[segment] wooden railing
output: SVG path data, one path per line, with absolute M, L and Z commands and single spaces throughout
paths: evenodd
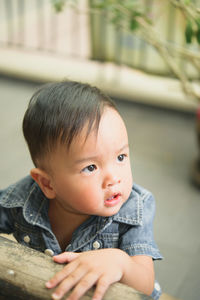
M 48 290 L 45 286 L 45 282 L 53 276 L 57 272 L 63 268 L 63 266 L 53 262 L 53 259 L 42 253 L 21 245 L 6 238 L 0 236 L 0 300 L 9 300 L 13 299 L 17 300 L 21 299 L 36 300 L 42 300 L 51 299 L 52 290 Z M 125 285 L 118 283 L 111 285 L 103 300 L 150 300 L 151 297 L 146 296 Z M 88 300 L 92 299 L 93 289 L 90 289 L 86 295 L 82 297 L 82 300 Z M 176 299 L 166 295 L 162 295 L 161 300 L 171 300 Z

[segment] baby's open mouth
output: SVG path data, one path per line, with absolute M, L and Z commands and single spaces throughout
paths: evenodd
M 104 201 L 105 205 L 106 206 L 111 207 L 116 205 L 120 202 L 121 198 L 121 193 L 117 193 L 112 196 L 108 198 Z

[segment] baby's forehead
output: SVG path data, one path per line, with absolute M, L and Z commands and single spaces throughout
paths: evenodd
M 90 152 L 90 150 L 93 150 L 98 147 L 105 138 L 110 135 L 114 135 L 116 141 L 120 139 L 121 132 L 121 128 L 125 127 L 122 119 L 118 112 L 112 108 L 105 108 L 101 115 L 99 119 L 95 118 L 91 121 L 90 119 L 86 119 L 84 123 L 78 129 L 77 127 L 75 131 L 71 131 L 64 127 L 61 131 L 58 137 L 54 142 L 53 148 L 51 146 L 52 154 L 58 155 L 58 153 L 65 155 L 72 154 L 70 153 L 75 152 L 79 153 L 79 152 L 84 150 Z
M 92 143 L 90 144 L 94 146 L 98 141 L 98 145 L 102 141 L 106 139 L 109 141 L 109 139 L 115 140 L 116 142 L 121 139 L 126 139 L 127 137 L 127 132 L 125 124 L 122 118 L 119 113 L 115 110 L 111 108 L 106 108 L 101 116 L 100 120 L 99 120 L 98 124 L 95 124 L 95 122 L 91 128 L 89 128 L 87 123 L 82 130 L 80 132 L 75 138 L 76 143 L 83 146 L 87 142 Z
M 94 120 L 95 121 L 91 124 L 87 121 L 78 129 L 74 135 L 72 134 L 70 137 L 70 132 L 62 132 L 56 141 L 54 149 L 58 149 L 62 148 L 66 153 L 70 151 L 74 147 L 80 146 L 78 147 L 83 147 L 86 142 L 88 139 L 88 138 L 97 140 L 96 139 L 98 135 L 99 126 L 99 122 L 97 122 Z M 70 144 L 69 142 L 70 139 Z

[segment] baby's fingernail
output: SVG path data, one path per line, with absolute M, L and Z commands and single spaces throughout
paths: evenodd
M 57 300 L 61 299 L 61 296 L 60 296 L 55 293 L 52 294 L 52 299 Z
M 45 283 L 45 286 L 48 288 L 52 288 L 52 285 L 50 281 L 49 281 Z

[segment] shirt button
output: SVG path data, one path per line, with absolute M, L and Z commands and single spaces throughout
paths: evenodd
M 97 241 L 96 240 L 93 244 L 93 248 L 96 250 L 100 248 L 101 246 L 99 242 Z
M 25 243 L 29 243 L 30 242 L 30 238 L 27 234 L 25 237 L 24 235 L 24 239 L 23 237 Z
M 49 249 L 46 249 L 44 252 L 45 254 L 52 257 L 54 254 L 53 250 Z
M 154 285 L 154 288 L 158 291 L 162 290 L 161 289 L 161 288 L 158 282 L 157 281 Z

